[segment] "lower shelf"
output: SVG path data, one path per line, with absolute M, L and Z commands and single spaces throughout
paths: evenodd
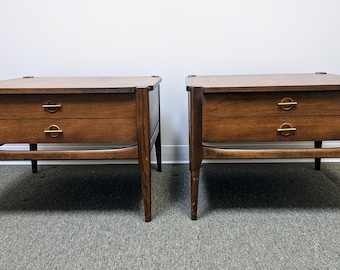
M 138 145 L 134 145 L 128 147 L 111 149 L 89 150 L 43 150 L 29 151 L 21 150 L 17 151 L 9 150 L 0 150 L 0 160 L 58 160 L 94 160 L 117 159 L 138 159 Z
M 203 159 L 265 159 L 276 158 L 280 159 L 293 158 L 336 158 L 340 157 L 340 148 L 326 148 L 294 149 L 250 149 L 252 150 L 244 149 L 227 149 L 204 146 L 203 149 Z

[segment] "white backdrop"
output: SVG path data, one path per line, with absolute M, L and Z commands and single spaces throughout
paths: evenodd
M 28 75 L 41 76 L 111 76 L 158 75 L 162 77 L 161 92 L 162 133 L 163 157 L 165 162 L 182 162 L 188 159 L 187 95 L 184 80 L 187 75 L 226 74 L 290 73 L 323 71 L 340 74 L 340 1 L 336 0 L 198 0 L 175 0 L 169 1 L 143 0 L 9 0 L 0 0 L 0 80 Z

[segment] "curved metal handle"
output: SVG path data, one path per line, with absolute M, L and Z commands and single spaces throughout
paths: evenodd
M 276 130 L 279 132 L 294 131 L 298 130 L 295 128 L 280 128 Z
M 44 108 L 60 108 L 63 106 L 60 104 L 45 104 L 41 106 Z
M 296 105 L 299 103 L 295 102 L 280 102 L 279 101 L 278 106 Z
M 59 136 L 59 135 L 63 133 L 63 130 L 58 127 L 60 126 L 54 125 L 50 125 L 47 130 L 44 130 L 44 133 L 49 135 L 50 137 L 55 138 Z
M 279 103 L 278 101 L 277 105 L 280 106 L 283 110 L 287 110 L 285 111 L 292 109 L 292 107 L 297 105 L 298 104 L 296 100 L 295 102 L 292 98 L 288 97 L 283 98 Z
M 45 109 L 51 113 L 54 113 L 58 111 L 62 106 L 62 105 L 57 103 L 56 101 L 50 101 L 52 100 L 48 101 L 44 104 L 41 106 Z
M 293 126 L 289 123 L 284 123 L 280 126 L 281 127 L 277 129 L 277 132 L 281 133 L 280 134 L 284 136 L 288 136 L 290 135 L 298 129 L 294 127 L 291 127 Z

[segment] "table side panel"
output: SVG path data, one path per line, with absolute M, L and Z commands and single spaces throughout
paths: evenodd
M 149 91 L 149 103 L 150 109 L 149 107 L 150 121 L 150 136 L 151 136 L 160 120 L 160 111 L 159 113 L 160 107 L 159 94 L 160 90 L 158 85 L 156 88 L 151 91 Z

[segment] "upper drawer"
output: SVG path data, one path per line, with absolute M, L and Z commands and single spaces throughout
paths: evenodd
M 203 118 L 207 119 L 211 118 L 230 117 L 276 117 L 289 116 L 340 115 L 340 91 L 318 91 L 316 92 L 298 92 L 252 93 L 235 93 L 207 94 L 203 95 L 203 107 L 202 105 Z
M 2 119 L 21 118 L 19 119 L 28 118 L 130 118 L 136 116 L 136 103 L 134 94 L 84 94 L 80 95 L 0 95 L 0 118 Z

